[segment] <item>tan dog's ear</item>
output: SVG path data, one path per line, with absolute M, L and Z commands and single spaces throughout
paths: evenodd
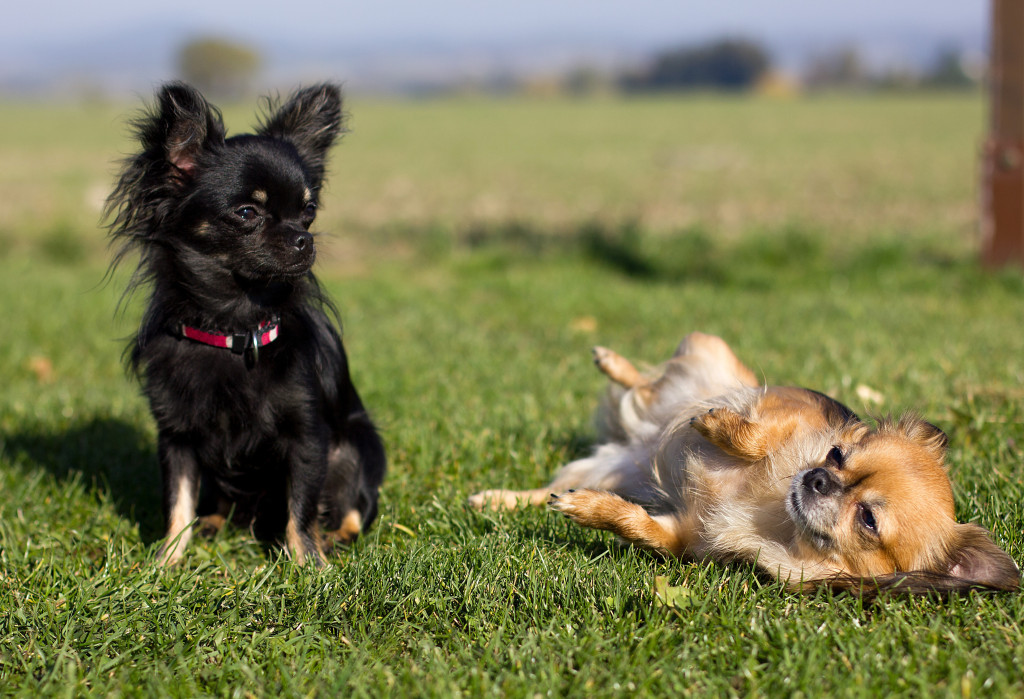
M 925 448 L 935 460 L 940 462 L 944 459 L 948 445 L 948 437 L 940 428 L 914 415 L 903 415 L 895 426 L 895 430 L 904 434 L 907 438 Z
M 1017 590 L 1020 583 L 1020 573 L 1012 558 L 992 542 L 985 528 L 972 524 L 961 524 L 956 526 L 956 539 L 949 555 L 946 572 L 951 576 L 1001 590 Z

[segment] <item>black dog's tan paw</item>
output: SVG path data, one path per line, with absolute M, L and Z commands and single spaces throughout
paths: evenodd
M 352 510 L 349 511 L 342 521 L 340 527 L 334 530 L 324 532 L 322 535 L 321 544 L 324 552 L 330 553 L 335 547 L 341 545 L 347 545 L 355 542 L 362 530 L 362 517 L 358 510 Z
M 287 554 L 298 566 L 310 564 L 319 569 L 325 565 L 325 560 L 321 548 L 322 540 L 318 533 L 315 537 L 311 532 L 301 530 L 295 525 L 294 520 L 290 519 L 286 527 L 286 536 L 285 541 Z
M 226 519 L 223 515 L 217 514 L 212 514 L 199 517 L 196 527 L 196 532 L 198 536 L 205 538 L 213 538 L 223 527 L 226 523 Z

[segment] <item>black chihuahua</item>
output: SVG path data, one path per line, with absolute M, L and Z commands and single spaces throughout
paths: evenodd
M 385 471 L 384 446 L 350 379 L 345 350 L 333 323 L 338 313 L 310 271 L 315 259 L 314 236 L 308 231 L 316 216 L 327 152 L 343 130 L 340 89 L 328 83 L 298 90 L 280 107 L 270 101 L 255 133 L 227 138 L 221 114 L 197 90 L 181 82 L 163 86 L 155 106 L 132 123 L 142 151 L 127 159 L 106 207 L 113 241 L 120 245 L 111 268 L 136 249 L 140 262 L 126 294 L 143 284 L 152 290 L 141 328 L 126 352 L 130 368 L 141 377 L 158 430 L 167 534 L 158 557 L 166 565 L 181 559 L 197 513 L 205 527 L 220 528 L 228 516 L 265 538 L 285 533 L 287 548 L 294 561 L 322 563 L 326 544 L 352 540 L 376 518 L 378 490 Z

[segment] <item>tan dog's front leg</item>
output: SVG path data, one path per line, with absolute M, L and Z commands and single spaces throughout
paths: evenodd
M 714 408 L 690 420 L 690 425 L 716 447 L 729 454 L 748 461 L 757 461 L 767 457 L 770 436 L 760 424 L 752 421 L 727 408 Z
M 548 504 L 551 509 L 560 512 L 581 526 L 610 531 L 628 542 L 657 552 L 663 555 L 680 555 L 685 548 L 685 543 L 676 532 L 651 517 L 642 506 L 627 501 L 612 492 L 589 490 L 571 490 L 560 495 L 551 494 Z

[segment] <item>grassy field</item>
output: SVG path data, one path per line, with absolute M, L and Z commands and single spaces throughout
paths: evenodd
M 319 269 L 341 308 L 356 382 L 384 432 L 391 468 L 375 529 L 321 572 L 297 567 L 237 529 L 193 543 L 182 567 L 161 572 L 152 563 L 161 528 L 154 431 L 146 405 L 121 369 L 120 353 L 139 311 L 114 312 L 124 275 L 102 286 L 106 254 L 97 214 L 118 153 L 127 153 L 122 106 L 0 106 L 0 386 L 0 695 L 224 696 L 599 696 L 683 694 L 709 696 L 1018 696 L 1024 693 L 1024 597 L 969 593 L 947 599 L 883 599 L 871 606 L 848 596 L 795 596 L 743 566 L 658 560 L 547 513 L 481 514 L 464 508 L 465 495 L 489 486 L 542 484 L 559 464 L 586 452 L 594 436 L 590 415 L 604 382 L 590 364 L 589 346 L 602 343 L 638 359 L 661 360 L 693 328 L 722 335 L 769 382 L 814 386 L 869 414 L 915 409 L 947 430 L 958 517 L 985 525 L 1018 562 L 1024 561 L 1024 277 L 1018 272 L 984 272 L 975 263 L 976 154 L 985 115 L 974 96 L 838 97 L 777 102 L 724 99 L 608 101 L 463 100 L 391 102 L 351 100 L 351 132 L 337 152 L 322 229 L 330 232 Z M 673 607 L 656 603 L 659 579 L 678 592 Z M 247 110 L 229 109 L 229 127 L 245 130 Z M 883 401 L 864 403 L 865 386 Z

